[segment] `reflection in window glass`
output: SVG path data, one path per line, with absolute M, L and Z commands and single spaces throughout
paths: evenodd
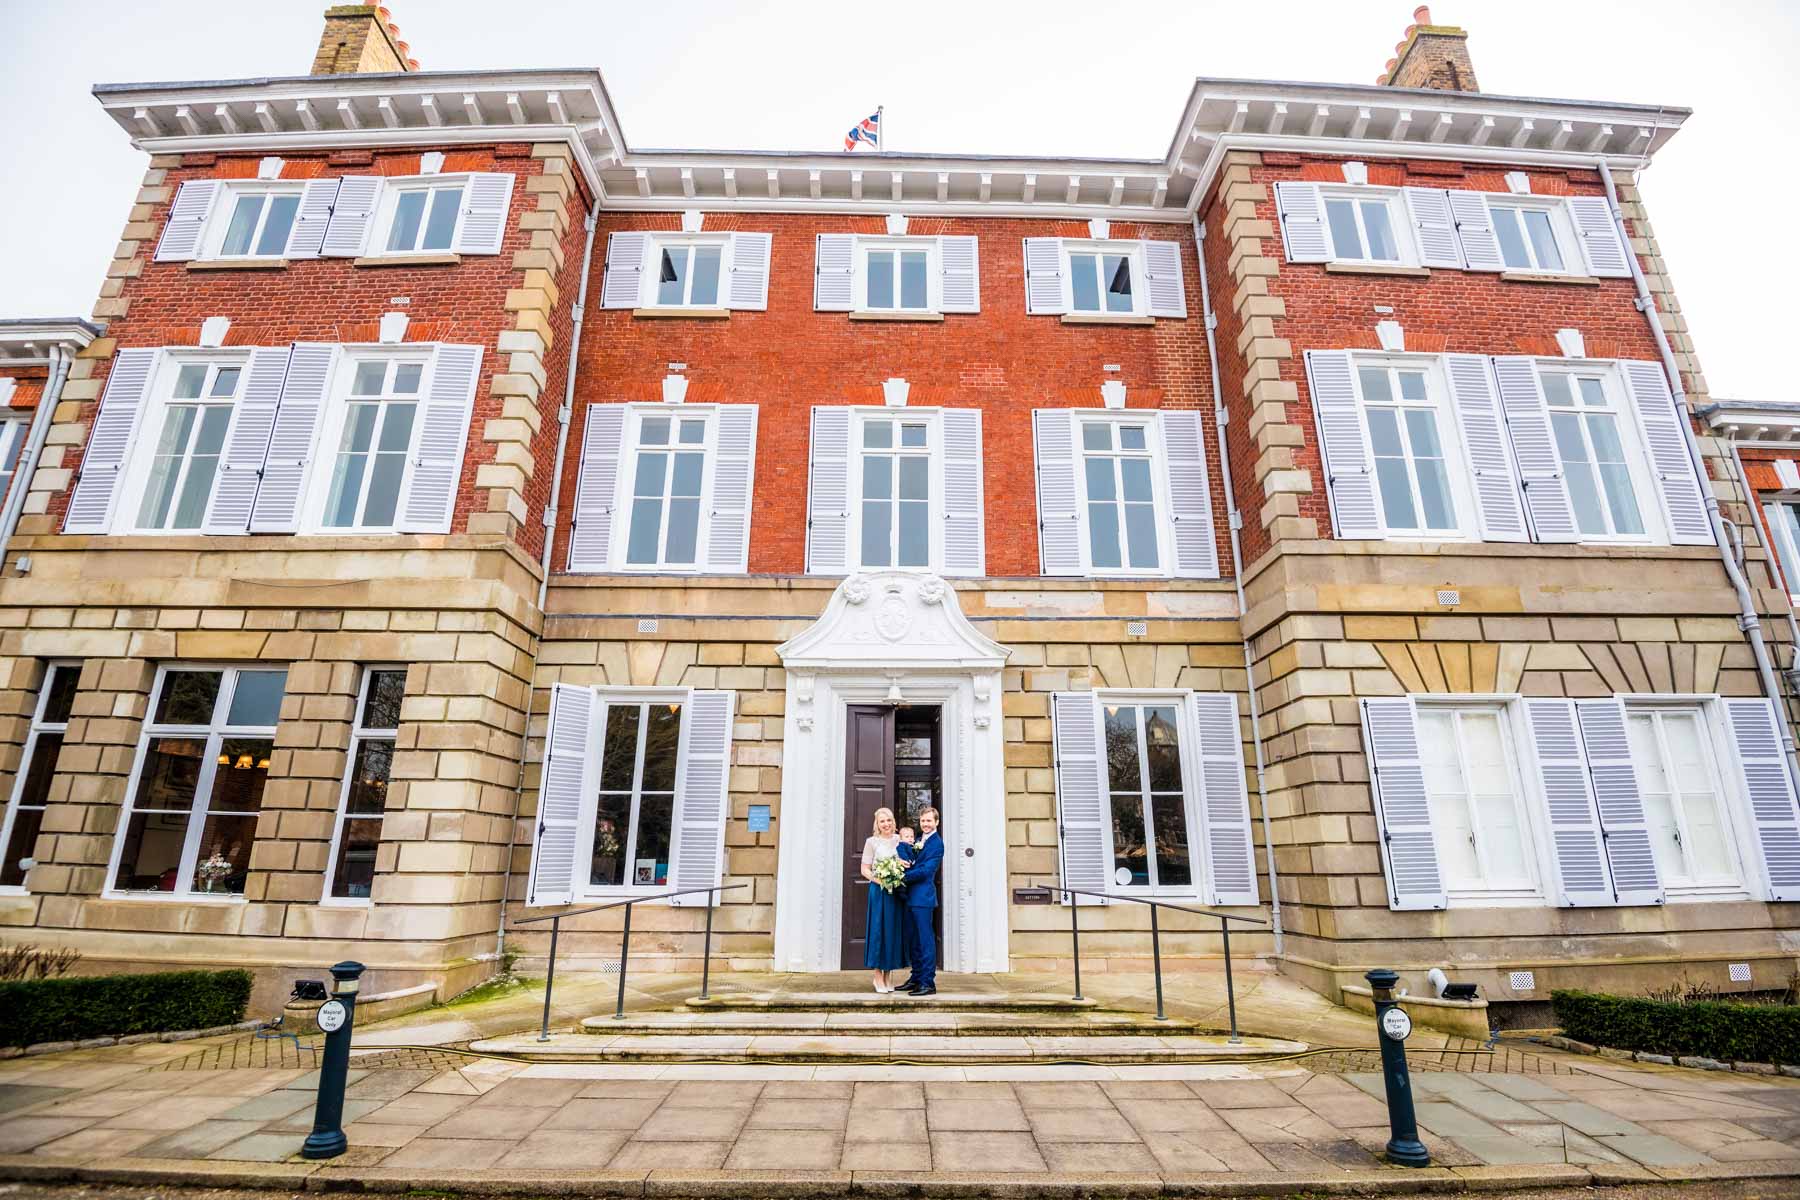
M 397 668 L 366 671 L 358 720 L 352 736 L 349 772 L 346 782 L 332 862 L 330 896 L 341 899 L 363 899 L 371 896 L 391 775 L 400 710 L 404 697 L 405 671 Z
M 49 666 L 25 741 L 22 760 L 14 779 L 14 791 L 0 825 L 0 887 L 22 887 L 42 824 L 52 782 L 55 776 L 80 673 L 80 664 L 59 663 Z
M 923 422 L 870 417 L 862 422 L 861 559 L 862 567 L 925 567 L 929 565 L 930 460 L 929 427 Z
M 600 791 L 594 824 L 589 879 L 592 886 L 662 886 L 668 883 L 675 786 L 678 772 L 682 706 L 676 702 L 637 703 L 608 703 L 606 707 L 600 773 Z
M 1174 705 L 1108 705 L 1102 708 L 1106 761 L 1106 775 L 1112 816 L 1114 883 L 1123 886 L 1180 887 L 1193 883 L 1180 753 L 1179 711 Z M 1124 883 L 1121 871 L 1129 873 L 1129 884 Z
M 146 725 L 141 763 L 120 837 L 119 858 L 112 885 L 116 890 L 201 895 L 242 895 L 248 876 L 256 826 L 274 750 L 274 718 L 279 709 L 286 671 L 165 670 L 152 709 L 156 719 Z M 229 715 L 218 712 L 220 695 L 230 696 Z M 242 688 L 242 707 L 233 693 Z
M 1155 571 L 1160 563 L 1152 458 L 1145 424 L 1095 421 L 1083 424 L 1083 474 L 1085 482 L 1091 567 L 1098 570 Z

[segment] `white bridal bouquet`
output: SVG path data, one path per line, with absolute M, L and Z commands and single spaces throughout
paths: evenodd
M 907 864 L 897 857 L 877 859 L 872 868 L 873 881 L 890 894 L 902 886 L 907 868 Z

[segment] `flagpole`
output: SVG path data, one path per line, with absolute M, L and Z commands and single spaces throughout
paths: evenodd
M 877 125 L 877 153 L 885 150 L 885 131 L 884 106 L 878 105 L 876 127 Z

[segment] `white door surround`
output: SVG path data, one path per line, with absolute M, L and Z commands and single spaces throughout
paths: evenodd
M 861 964 L 839 964 L 845 803 L 846 710 L 851 704 L 933 704 L 941 706 L 941 771 L 945 860 L 939 891 L 944 913 L 940 965 L 948 972 L 996 972 L 1008 970 L 1008 923 L 1001 669 L 1010 651 L 977 632 L 962 613 L 954 590 L 935 575 L 904 570 L 851 575 L 835 590 L 823 615 L 808 629 L 779 648 L 787 679 L 776 888 L 775 969 L 786 971 L 860 969 Z

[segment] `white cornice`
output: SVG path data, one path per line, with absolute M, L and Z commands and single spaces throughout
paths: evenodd
M 1686 120 L 1687 109 L 1362 86 L 1203 79 L 1196 82 L 1163 160 L 1046 158 L 850 153 L 728 152 L 629 148 L 597 70 L 509 72 L 421 72 L 97 87 L 94 95 L 140 148 L 152 152 L 259 151 L 511 141 L 562 141 L 574 148 L 577 165 L 605 208 L 660 211 L 689 209 L 885 213 L 901 209 L 953 215 L 993 215 L 1183 221 L 1198 208 L 1229 149 L 1277 149 L 1374 157 L 1437 158 L 1570 168 L 1605 161 L 1616 170 L 1640 167 Z
M 1800 402 L 1731 400 L 1725 399 L 1701 407 L 1697 412 L 1710 430 L 1740 442 L 1784 447 L 1790 449 L 1800 448 Z
M 84 348 L 103 332 L 105 328 L 80 318 L 64 318 L 0 320 L 0 368 L 43 364 L 49 361 L 51 350 L 56 347 L 70 353 Z

